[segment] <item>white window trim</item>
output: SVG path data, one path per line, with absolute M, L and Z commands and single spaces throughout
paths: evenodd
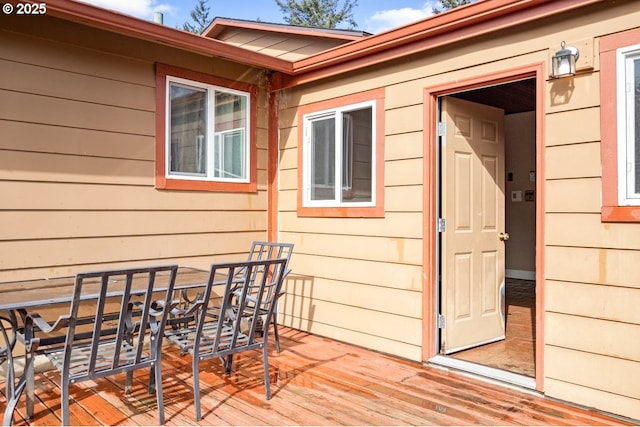
M 616 86 L 617 128 L 618 182 L 618 205 L 623 206 L 640 206 L 640 194 L 632 191 L 635 184 L 634 155 L 635 145 L 634 133 L 635 119 L 633 99 L 633 72 L 632 65 L 634 59 L 640 59 L 640 44 L 616 49 Z M 630 76 L 631 82 L 627 81 Z
M 376 172 L 377 168 L 376 102 L 373 100 L 310 113 L 303 116 L 303 192 L 303 207 L 375 207 L 376 203 L 377 176 Z M 342 183 L 342 157 L 344 152 L 342 139 L 343 131 L 343 121 L 339 119 L 342 113 L 365 108 L 371 108 L 372 116 L 371 160 L 372 164 L 371 202 L 340 202 L 341 192 L 338 188 L 333 200 L 311 200 L 311 164 L 312 158 L 310 125 L 313 120 L 329 117 L 335 118 L 335 128 L 336 142 L 335 153 L 341 153 L 335 156 L 334 181 L 338 187 L 338 183 Z
M 250 134 L 251 124 L 250 120 L 251 102 L 250 93 L 231 89 L 222 86 L 218 86 L 174 76 L 166 75 L 165 124 L 165 178 L 172 179 L 211 182 L 250 183 Z M 171 83 L 189 86 L 207 91 L 207 128 L 205 138 L 208 156 L 207 160 L 207 175 L 189 174 L 171 171 L 171 93 Z M 245 165 L 244 170 L 246 177 L 239 179 L 214 176 L 215 118 L 215 91 L 223 92 L 246 97 L 246 124 L 244 128 L 230 129 L 223 132 L 242 131 L 245 136 Z

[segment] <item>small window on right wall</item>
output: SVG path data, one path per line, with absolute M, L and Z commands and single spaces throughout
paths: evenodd
M 302 217 L 362 217 L 379 218 L 384 217 L 384 89 L 375 89 L 300 106 L 298 114 L 299 138 L 298 215 Z
M 640 29 L 605 37 L 600 42 L 601 69 L 601 118 L 603 179 L 602 204 L 602 221 L 619 222 L 640 222 Z

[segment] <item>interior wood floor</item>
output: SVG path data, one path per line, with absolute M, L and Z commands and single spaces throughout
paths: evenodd
M 592 410 L 588 410 L 495 384 L 474 379 L 450 371 L 398 359 L 350 345 L 282 327 L 281 332 L 282 353 L 271 351 L 269 361 L 273 398 L 265 401 L 262 374 L 261 351 L 249 352 L 235 358 L 236 368 L 230 376 L 223 375 L 220 360 L 201 362 L 203 421 L 194 422 L 191 365 L 191 356 L 181 356 L 173 346 L 167 346 L 162 363 L 167 425 L 620 425 L 626 423 Z M 147 370 L 136 373 L 134 389 L 130 395 L 123 395 L 123 375 L 72 386 L 71 425 L 158 425 L 155 397 L 146 393 Z M 60 425 L 60 378 L 56 371 L 36 375 L 36 414 L 30 421 L 23 420 L 24 396 L 16 412 L 16 425 Z M 4 411 L 4 399 L 0 398 L 0 411 Z
M 536 314 L 535 299 L 535 281 L 507 278 L 506 283 L 506 340 L 480 346 L 452 354 L 455 358 L 504 370 L 531 377 L 535 377 L 535 347 L 536 341 L 535 318 Z

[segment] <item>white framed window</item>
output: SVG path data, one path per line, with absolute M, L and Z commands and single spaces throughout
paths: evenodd
M 617 110 L 618 198 L 618 205 L 623 206 L 640 206 L 640 44 L 617 49 L 616 54 L 616 88 Z
M 166 75 L 167 90 L 166 113 L 166 177 L 171 179 L 247 183 L 250 179 L 249 173 L 250 157 L 249 137 L 250 115 L 250 93 L 243 92 L 187 79 Z
M 333 109 L 303 115 L 303 207 L 370 207 L 376 205 L 376 126 L 375 122 L 376 112 L 376 102 L 372 101 L 343 106 Z

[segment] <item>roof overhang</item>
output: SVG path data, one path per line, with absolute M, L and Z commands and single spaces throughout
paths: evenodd
M 226 29 L 230 28 L 245 29 L 275 33 L 279 33 L 297 36 L 307 36 L 319 38 L 342 40 L 346 42 L 358 40 L 372 35 L 362 31 L 330 29 L 297 26 L 285 24 L 272 23 L 228 18 L 216 17 L 209 26 L 201 35 L 215 39 L 217 35 Z
M 218 57 L 254 66 L 288 74 L 292 73 L 292 63 L 281 59 L 235 47 L 213 39 L 199 35 L 190 33 L 108 10 L 84 3 L 68 0 L 47 0 L 47 15 L 101 29 L 145 40 L 204 55 Z
M 47 15 L 108 31 L 208 56 L 218 57 L 277 72 L 271 85 L 274 91 L 352 71 L 481 36 L 587 6 L 605 0 L 481 0 L 383 33 L 358 38 L 345 44 L 297 61 L 292 62 L 227 44 L 213 38 L 194 34 L 72 0 L 47 0 Z M 219 25 L 238 25 L 255 27 L 267 31 L 276 24 L 255 23 L 249 24 L 244 20 L 220 20 Z M 316 37 L 326 37 L 325 31 L 315 32 Z M 215 32 L 215 23 L 205 33 Z M 277 31 L 285 31 L 279 26 Z M 287 31 L 292 30 L 283 25 Z
M 370 66 L 466 40 L 583 7 L 605 0 L 482 0 L 456 8 L 429 18 L 332 49 L 295 62 L 293 66 L 293 73 L 286 75 L 277 73 L 273 88 L 277 90 L 309 82 Z

